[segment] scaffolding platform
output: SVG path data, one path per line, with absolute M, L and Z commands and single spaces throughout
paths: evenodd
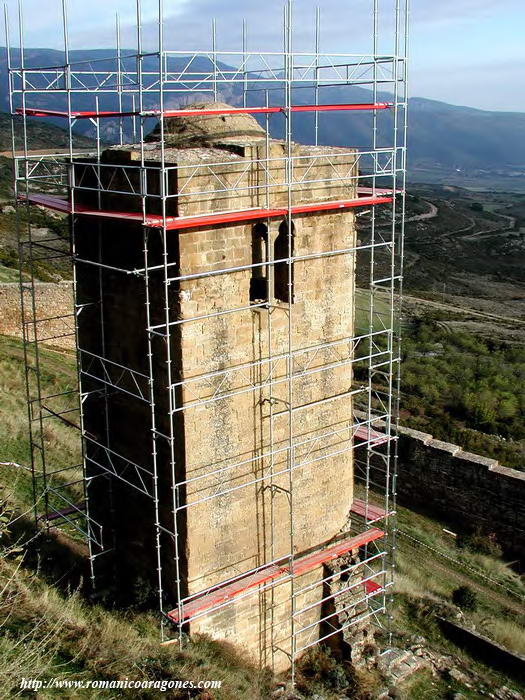
M 376 594 L 383 590 L 384 590 L 382 585 L 370 579 L 362 582 L 364 588 L 367 595 L 371 596 Z
M 350 511 L 352 514 L 360 516 L 366 519 L 368 523 L 374 523 L 386 517 L 387 511 L 379 506 L 371 503 L 367 503 L 365 500 L 359 499 L 354 499 Z
M 239 578 L 231 583 L 215 588 L 210 592 L 189 601 L 182 606 L 182 619 L 188 619 L 207 610 L 213 609 L 225 602 L 251 589 L 287 575 L 299 576 L 316 567 L 333 560 L 349 552 L 383 537 L 385 532 L 377 528 L 373 528 L 361 534 L 341 541 L 336 544 L 314 553 L 299 558 L 293 562 L 291 569 L 287 562 L 280 565 L 275 564 L 261 569 L 255 573 Z M 167 617 L 173 622 L 179 623 L 179 610 L 175 609 L 167 613 Z
M 201 216 L 175 217 L 127 212 L 122 211 L 98 210 L 79 205 L 73 206 L 70 202 L 54 196 L 48 195 L 33 194 L 26 196 L 21 194 L 20 199 L 25 200 L 32 204 L 45 207 L 52 210 L 78 215 L 91 216 L 106 219 L 115 219 L 138 222 L 152 228 L 161 228 L 165 226 L 166 230 L 180 230 L 212 227 L 216 225 L 285 217 L 289 215 L 334 211 L 364 206 L 368 206 L 392 202 L 392 196 L 365 196 L 343 201 L 332 201 L 298 205 L 288 208 L 256 209 L 228 212 L 222 212 Z
M 69 112 L 36 108 L 17 108 L 14 114 L 23 116 L 36 117 L 47 117 L 80 119 L 118 118 L 135 116 L 144 117 L 167 118 L 195 116 L 219 116 L 241 114 L 267 114 L 293 112 L 359 111 L 384 110 L 391 107 L 392 103 L 349 103 L 350 104 L 304 105 L 293 105 L 289 107 L 280 106 L 266 107 L 247 107 L 224 109 L 204 109 L 166 110 L 162 111 L 156 110 L 149 110 L 125 112 L 113 111 L 75 111 Z
M 81 514 L 85 514 L 85 503 L 81 503 L 81 504 L 70 506 L 66 508 L 58 510 L 53 510 L 47 514 L 46 521 L 53 521 L 65 518 L 70 515 L 79 513 Z M 40 517 L 43 518 L 43 516 Z
M 391 440 L 391 436 L 385 434 L 377 431 L 371 428 L 370 427 L 370 431 L 367 425 L 358 427 L 353 436 L 363 441 L 372 445 L 376 446 L 387 443 Z

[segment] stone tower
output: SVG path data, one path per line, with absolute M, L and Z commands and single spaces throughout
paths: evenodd
M 161 586 L 165 610 L 176 609 L 179 592 L 185 598 L 241 577 L 247 572 L 263 572 L 277 562 L 284 574 L 270 586 L 261 581 L 230 604 L 187 620 L 190 633 L 203 632 L 239 643 L 263 664 L 285 669 L 290 649 L 291 583 L 285 572 L 290 553 L 299 561 L 331 545 L 348 527 L 353 494 L 352 425 L 352 370 L 354 302 L 355 216 L 352 210 L 308 212 L 294 214 L 291 232 L 286 214 L 168 231 L 144 227 L 141 221 L 78 218 L 74 234 L 78 258 L 96 259 L 106 267 L 77 266 L 82 383 L 90 517 L 101 526 L 104 548 L 95 562 L 109 584 L 114 581 L 123 601 L 146 598 Z M 243 210 L 288 210 L 286 144 L 270 138 L 251 115 L 193 116 L 166 120 L 165 156 L 166 217 L 184 217 Z M 141 157 L 140 146 L 111 147 L 102 154 L 101 182 L 123 194 L 76 190 L 76 204 L 129 212 L 161 214 L 160 147 L 157 130 L 145 146 L 146 199 L 137 194 Z M 293 205 L 356 199 L 355 150 L 297 145 L 293 147 Z M 315 563 L 295 578 L 294 605 L 307 610 L 300 622 L 305 633 L 296 633 L 299 645 L 319 636 L 323 595 L 324 563 Z M 105 389 L 94 369 L 100 355 L 108 359 L 105 370 L 118 374 L 120 366 L 134 369 L 119 376 L 124 392 Z M 76 166 L 76 182 L 94 183 L 95 174 L 85 166 Z M 141 273 L 146 261 L 149 270 L 147 290 Z

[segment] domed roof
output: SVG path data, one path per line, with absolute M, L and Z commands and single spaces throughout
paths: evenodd
M 230 144 L 251 142 L 265 138 L 266 133 L 253 116 L 249 114 L 200 115 L 190 114 L 186 116 L 181 116 L 165 118 L 164 125 L 165 146 L 178 148 L 204 146 L 213 146 L 219 144 Z M 195 110 L 231 109 L 231 106 L 221 102 L 213 102 L 209 103 L 196 103 L 181 109 Z M 150 141 L 158 141 L 160 137 L 160 123 L 145 140 Z

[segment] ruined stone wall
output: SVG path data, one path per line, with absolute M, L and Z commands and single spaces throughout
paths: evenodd
M 41 320 L 37 325 L 38 338 L 42 342 L 46 342 L 50 345 L 66 349 L 71 349 L 75 348 L 73 313 L 73 298 L 72 283 L 66 281 L 58 283 L 36 283 L 35 290 L 36 318 Z M 18 283 L 2 283 L 0 287 L 0 334 L 10 335 L 22 338 L 21 305 L 19 287 Z M 27 307 L 26 318 L 29 318 L 31 299 L 30 293 L 25 291 L 25 300 Z M 32 336 L 32 327 L 29 327 L 30 338 Z
M 460 446 L 434 439 L 432 435 L 400 426 L 399 433 L 399 454 L 397 488 L 398 502 L 409 508 L 420 507 L 442 518 L 461 531 L 470 532 L 478 529 L 484 533 L 494 535 L 506 554 L 512 558 L 525 559 L 525 473 L 502 466 L 495 460 L 465 451 Z M 381 470 L 372 468 L 374 480 L 380 484 L 383 477 Z M 384 424 L 378 420 L 375 425 L 380 431 Z M 362 450 L 357 450 L 357 459 L 363 459 Z
M 465 451 L 459 446 L 436 440 L 430 435 L 402 427 L 400 434 L 399 476 L 397 481 L 399 502 L 407 507 L 423 506 L 468 531 L 479 529 L 486 534 L 493 533 L 505 552 L 510 556 L 525 560 L 525 473 L 504 467 L 495 460 Z

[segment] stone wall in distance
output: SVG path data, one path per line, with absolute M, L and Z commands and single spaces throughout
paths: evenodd
M 41 319 L 37 325 L 39 341 L 65 349 L 75 349 L 73 314 L 73 302 L 72 283 L 68 281 L 57 283 L 40 282 L 35 284 L 35 298 L 37 319 Z M 18 283 L 1 283 L 0 288 L 0 334 L 22 338 L 21 312 L 20 295 Z M 25 295 L 28 313 L 30 311 L 31 297 L 29 291 L 25 291 Z M 30 315 L 26 312 L 26 319 Z

